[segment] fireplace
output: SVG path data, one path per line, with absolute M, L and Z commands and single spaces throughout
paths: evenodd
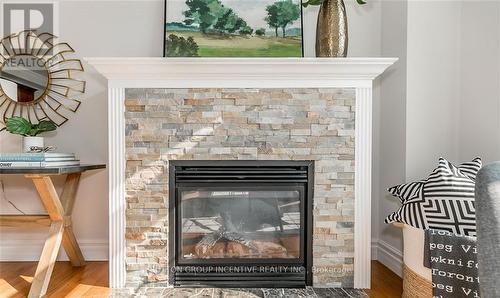
M 169 222 L 170 228 L 169 249 L 170 283 L 177 286 L 260 287 L 301 287 L 312 284 L 312 193 L 314 166 L 313 161 L 171 161 L 169 170 L 170 206 Z
M 171 257 L 169 218 L 172 206 L 168 202 L 170 197 L 169 172 L 164 165 L 177 160 L 314 160 L 313 259 L 314 264 L 313 285 L 319 287 L 345 287 L 370 288 L 371 241 L 372 121 L 372 81 L 397 60 L 393 58 L 274 58 L 270 59 L 206 58 L 85 58 L 106 79 L 108 88 L 109 177 L 109 283 L 111 288 L 134 288 L 170 286 Z

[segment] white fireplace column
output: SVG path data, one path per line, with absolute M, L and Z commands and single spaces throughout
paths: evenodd
M 394 58 L 209 58 L 86 58 L 85 60 L 96 68 L 98 72 L 108 79 L 109 178 L 109 279 L 111 288 L 124 288 L 126 279 L 125 260 L 125 209 L 125 89 L 130 88 L 356 88 L 355 130 L 355 195 L 354 260 L 354 288 L 370 288 L 371 238 L 371 180 L 372 158 L 372 81 L 398 60 Z

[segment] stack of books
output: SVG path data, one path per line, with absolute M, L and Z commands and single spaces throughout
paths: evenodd
M 55 167 L 76 166 L 80 165 L 80 162 L 73 153 L 0 153 L 0 168 L 38 168 Z

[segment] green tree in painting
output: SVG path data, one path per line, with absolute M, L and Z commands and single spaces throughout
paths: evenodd
M 237 18 L 235 24 L 229 32 L 232 33 L 242 28 L 247 27 L 247 23 L 242 18 L 238 17 Z
M 269 26 L 275 29 L 276 38 L 278 35 L 278 28 L 282 28 L 282 37 L 286 37 L 286 27 L 290 24 L 299 19 L 300 15 L 300 8 L 298 4 L 294 4 L 291 0 L 284 0 L 282 1 L 278 1 L 273 4 L 266 7 L 266 10 L 268 14 L 265 19 Z
M 213 27 L 215 30 L 221 33 L 230 30 L 228 30 L 230 26 L 229 24 L 233 22 L 233 15 L 232 9 L 228 9 L 224 11 L 224 13 L 219 17 L 218 17 Z
M 252 28 L 248 26 L 244 26 L 243 28 L 239 30 L 239 34 L 244 35 L 251 35 L 253 33 L 253 29 Z
M 223 14 L 219 17 L 218 17 L 216 22 L 213 27 L 215 30 L 221 33 L 224 32 L 231 33 L 231 34 L 239 30 L 247 25 L 245 21 L 236 14 L 234 13 L 232 9 L 227 9 L 223 8 L 225 9 Z
M 169 34 L 167 41 L 167 47 L 166 49 L 167 53 L 167 57 L 193 57 L 198 56 L 198 45 L 191 36 L 186 39 L 184 37 L 180 37 L 173 34 Z
M 221 3 L 217 0 L 186 0 L 186 4 L 189 10 L 183 12 L 186 18 L 183 22 L 187 25 L 198 24 L 200 29 L 202 33 L 206 33 L 208 28 L 217 20 L 216 11 L 220 9 Z
M 232 34 L 238 32 L 247 27 L 247 23 L 233 11 L 233 9 L 225 7 L 220 0 L 186 0 L 186 4 L 189 9 L 183 12 L 183 13 L 186 18 L 183 22 L 187 25 L 197 24 L 204 35 L 210 32 L 224 33 L 228 33 Z M 247 32 L 248 30 L 243 30 L 243 32 Z
M 276 4 L 278 3 L 273 3 L 275 4 L 269 5 L 266 8 L 267 16 L 265 17 L 265 21 L 267 22 L 270 27 L 275 29 L 275 36 L 278 37 L 278 29 L 280 26 L 279 19 L 278 21 L 279 10 Z
M 282 34 L 284 38 L 286 34 L 286 27 L 290 24 L 299 19 L 300 15 L 300 7 L 298 4 L 294 4 L 291 0 L 288 0 L 279 2 L 278 3 L 280 11 L 279 18 L 280 26 L 282 29 Z
M 255 29 L 255 34 L 258 36 L 264 36 L 265 34 L 265 30 L 264 28 L 260 28 L 256 30 Z

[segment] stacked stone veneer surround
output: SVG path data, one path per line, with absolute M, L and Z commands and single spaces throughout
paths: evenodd
M 126 253 L 127 287 L 168 286 L 168 162 L 174 160 L 315 160 L 315 173 L 313 221 L 313 274 L 314 286 L 335 287 L 353 287 L 354 225 L 354 158 L 355 88 L 334 88 L 330 89 L 127 89 L 125 94 L 126 116 Z

